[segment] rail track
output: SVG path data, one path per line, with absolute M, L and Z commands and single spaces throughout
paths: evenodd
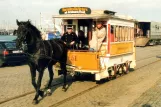
M 156 47 L 151 46 L 151 47 L 147 48 L 144 49 L 144 51 L 147 51 L 150 50 L 150 51 L 161 51 L 161 50 L 156 49 Z M 140 52 L 143 50 L 137 49 L 137 53 Z M 157 47 L 157 48 L 160 48 L 160 46 Z M 144 47 L 141 47 L 144 48 Z M 152 49 L 152 50 L 151 50 Z M 153 50 L 154 49 L 154 50 Z
M 158 55 L 161 55 L 161 54 L 158 54 L 154 56 L 151 56 L 144 58 L 137 60 L 136 59 L 137 62 L 147 59 L 154 58 Z
M 58 102 L 49 106 L 50 107 L 56 107 L 62 104 L 75 98 L 92 90 L 101 86 L 102 85 L 104 84 L 96 84 L 96 85 L 87 89 L 72 96 Z M 34 92 L 36 91 L 31 91 L 20 95 L 9 98 L 2 101 L 0 101 L 0 104 L 2 104 L 10 101 L 24 97 L 30 94 L 36 93 Z M 161 61 L 160 59 L 158 60 L 157 60 L 147 64 L 135 69 L 136 70 L 138 70 L 147 66 L 151 65 L 160 61 Z M 151 58 L 156 57 L 156 55 L 154 56 L 150 56 L 143 59 L 140 59 L 136 61 L 140 61 Z M 60 83 L 53 84 L 52 87 L 54 87 L 64 84 L 62 82 L 58 82 Z M 67 83 L 73 82 L 71 80 L 66 82 L 69 82 Z M 43 90 L 44 90 L 44 88 L 40 89 Z
M 105 84 L 96 84 L 95 86 L 91 87 L 88 89 L 74 95 L 65 99 L 58 102 L 49 106 L 50 107 L 58 107 L 60 105 L 64 104 L 64 103 L 73 99 L 88 92 L 94 89 L 98 88 L 103 85 Z M 134 70 L 138 70 L 147 66 L 151 65 L 160 61 L 161 61 L 161 60 L 156 60 L 158 61 L 155 61 L 151 63 L 147 64 L 136 69 Z

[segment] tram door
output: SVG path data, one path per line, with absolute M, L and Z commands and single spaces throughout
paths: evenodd
M 91 41 L 92 33 L 92 19 L 81 19 L 79 20 L 78 21 L 78 31 L 81 30 L 83 31 L 86 38 L 88 38 L 88 43 L 90 39 Z

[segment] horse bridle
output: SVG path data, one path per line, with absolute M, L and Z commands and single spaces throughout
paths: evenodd
M 26 40 L 26 37 L 29 32 L 29 30 L 28 29 L 23 26 L 25 25 L 20 25 L 21 29 L 22 27 L 25 32 L 22 36 L 21 33 L 19 38 L 19 35 L 17 39 L 19 43 L 20 40 L 22 43 L 21 45 L 23 46 L 19 47 L 23 49 L 21 50 L 25 50 L 24 51 L 28 49 L 28 46 L 31 46 L 33 44 L 28 44 Z

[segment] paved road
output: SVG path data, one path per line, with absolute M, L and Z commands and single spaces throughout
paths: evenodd
M 124 76 L 113 81 L 108 82 L 97 88 L 91 91 L 79 96 L 76 98 L 60 105 L 62 107 L 66 106 L 67 107 L 80 107 L 84 106 L 89 107 L 93 106 L 94 107 L 104 106 L 119 107 L 135 106 L 138 101 L 140 101 L 141 100 L 137 100 L 142 94 L 155 85 L 156 82 L 159 81 L 161 68 L 160 70 L 160 68 L 161 62 L 157 62 L 157 63 L 150 65 Z M 32 91 L 34 91 L 32 86 L 31 83 L 30 74 L 28 66 L 24 65 L 25 66 L 8 67 L 0 68 L 0 85 L 1 83 L 0 92 L 0 101 L 4 101 L 6 99 Z M 94 86 L 95 82 L 84 80 L 85 81 L 80 81 L 74 82 L 71 84 L 69 84 L 70 86 L 66 93 L 61 90 L 61 86 L 55 87 L 53 89 L 54 93 L 50 97 L 46 97 L 36 106 L 39 107 L 49 106 L 51 105 L 62 100 L 80 92 L 84 90 Z M 141 67 L 142 66 L 152 62 L 156 61 L 155 55 L 157 55 L 161 53 L 161 46 L 154 46 L 156 47 L 137 48 L 137 65 L 136 69 Z M 33 106 L 31 103 L 34 96 L 34 94 L 30 94 L 22 98 L 17 99 L 1 104 L 0 107 L 29 107 Z M 43 78 L 42 87 L 47 83 L 48 79 L 48 72 L 45 72 L 45 74 Z M 54 84 L 58 82 L 62 81 L 62 78 L 58 77 L 56 72 L 56 74 L 53 83 Z M 141 105 L 141 102 L 138 103 Z
M 146 91 L 137 99 L 128 107 L 161 107 L 161 79 L 159 79 L 156 83 L 156 84 Z

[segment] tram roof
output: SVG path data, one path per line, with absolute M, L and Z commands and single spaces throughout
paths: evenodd
M 92 9 L 91 14 L 65 14 L 57 15 L 53 15 L 53 18 L 70 19 L 104 19 L 111 18 L 123 20 L 136 21 L 135 19 L 130 18 L 126 17 L 122 17 L 108 14 L 107 14 L 104 12 L 109 10 L 93 10 Z M 116 13 L 115 11 L 114 13 Z

